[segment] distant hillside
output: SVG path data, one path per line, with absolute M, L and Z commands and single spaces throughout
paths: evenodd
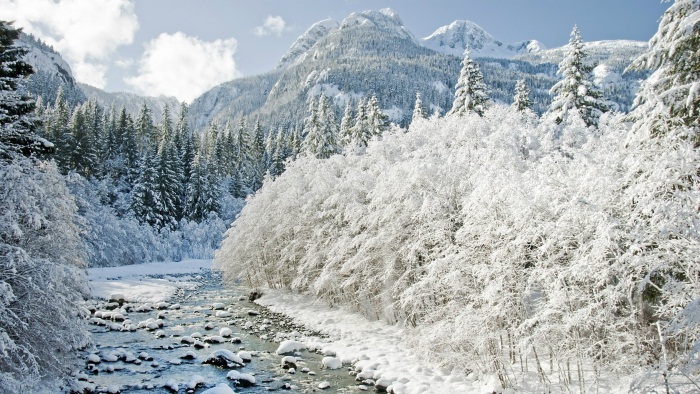
M 59 89 L 62 89 L 65 98 L 69 104 L 74 105 L 79 104 L 86 101 L 86 97 L 80 88 L 72 73 L 71 68 L 59 53 L 33 36 L 22 33 L 17 43 L 19 46 L 23 47 L 28 51 L 23 59 L 34 68 L 34 73 L 28 78 L 25 88 L 28 92 L 37 97 L 41 97 L 42 101 L 46 104 L 53 104 L 56 98 Z
M 157 97 L 141 96 L 133 93 L 123 92 L 106 92 L 102 90 L 86 84 L 80 83 L 78 85 L 88 99 L 93 99 L 104 108 L 108 109 L 113 107 L 117 109 L 125 108 L 127 112 L 135 118 L 138 114 L 142 107 L 144 102 L 151 111 L 154 121 L 159 123 L 162 118 L 163 112 L 166 105 L 169 106 L 172 118 L 176 116 L 180 107 L 180 102 L 174 97 L 161 96 Z
M 243 117 L 252 120 L 259 117 L 266 130 L 300 127 L 307 110 L 309 98 L 323 94 L 330 98 L 339 117 L 346 103 L 376 95 L 384 112 L 396 123 L 404 125 L 409 123 L 416 92 L 420 92 L 428 111 L 444 113 L 451 106 L 454 88 L 460 69 L 461 55 L 466 47 L 471 48 L 481 68 L 492 99 L 497 102 L 511 103 L 517 79 L 524 79 L 532 92 L 531 96 L 536 112 L 545 112 L 551 99 L 549 89 L 559 78 L 556 73 L 565 48 L 545 49 L 536 39 L 508 45 L 497 40 L 474 23 L 460 20 L 439 29 L 432 35 L 422 40 L 417 39 L 404 26 L 399 16 L 389 9 L 352 13 L 341 22 L 326 20 L 314 24 L 296 40 L 274 70 L 266 74 L 237 79 L 217 86 L 196 99 L 190 107 L 191 121 L 194 128 L 202 129 L 213 122 L 221 124 Z M 627 110 L 631 105 L 639 82 L 647 73 L 622 73 L 629 63 L 644 50 L 645 43 L 626 41 L 605 41 L 587 44 L 586 49 L 590 51 L 589 61 L 602 65 L 596 71 L 596 77 L 608 98 L 614 101 L 620 110 Z

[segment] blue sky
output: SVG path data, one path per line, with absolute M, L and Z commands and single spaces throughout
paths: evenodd
M 0 18 L 16 20 L 16 24 L 54 46 L 70 63 L 78 79 L 109 91 L 125 90 L 148 95 L 173 95 L 187 102 L 216 84 L 237 77 L 262 73 L 272 69 L 296 38 L 315 22 L 328 18 L 340 21 L 352 12 L 390 7 L 401 16 L 405 26 L 418 38 L 427 36 L 439 27 L 458 19 L 472 20 L 500 40 L 507 43 L 536 38 L 550 48 L 566 44 L 573 24 L 577 24 L 585 41 L 612 39 L 648 40 L 656 31 L 659 18 L 669 5 L 658 0 L 422 0 L 109 0 L 0 0 Z

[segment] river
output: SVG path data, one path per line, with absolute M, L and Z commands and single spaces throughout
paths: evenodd
M 238 393 L 256 393 L 285 389 L 300 392 L 324 391 L 318 387 L 323 382 L 329 382 L 328 392 L 357 392 L 362 389 L 344 367 L 337 370 L 323 369 L 321 362 L 323 355 L 303 350 L 294 354 L 298 359 L 294 374 L 281 366 L 282 355 L 275 354 L 279 340 L 290 339 L 299 334 L 309 338 L 320 335 L 293 324 L 291 320 L 248 301 L 248 289 L 243 287 L 233 288 L 224 287 L 218 274 L 209 270 L 204 270 L 188 279 L 195 284 L 189 288 L 180 288 L 159 310 L 155 304 L 125 303 L 119 306 L 102 301 L 94 301 L 89 307 L 94 311 L 90 328 L 95 344 L 83 354 L 86 361 L 85 369 L 79 375 L 82 387 L 94 392 L 147 393 L 175 393 L 173 383 L 177 384 L 178 393 L 199 393 L 220 383 L 226 383 Z M 250 352 L 252 360 L 241 367 L 229 368 L 203 364 L 210 354 L 218 350 Z M 256 384 L 250 387 L 236 386 L 235 381 L 227 380 L 227 373 L 233 369 L 254 376 Z M 199 333 L 198 344 L 209 338 L 221 340 L 220 329 L 231 329 L 231 335 L 224 337 L 222 343 L 206 343 L 204 347 L 196 347 L 185 341 Z M 161 327 L 115 330 L 130 325 L 145 325 L 150 319 L 157 324 L 160 318 Z M 109 312 L 123 315 L 124 321 L 118 316 L 109 317 Z M 201 381 L 193 391 L 187 387 Z M 109 319 L 95 318 L 105 315 Z

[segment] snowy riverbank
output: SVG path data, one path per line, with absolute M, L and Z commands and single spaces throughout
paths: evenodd
M 204 270 L 211 269 L 212 260 L 186 260 L 178 262 L 158 262 L 114 267 L 92 268 L 88 270 L 92 298 L 107 300 L 111 294 L 122 294 L 127 301 L 136 302 L 156 302 L 167 301 L 175 292 L 179 288 L 191 288 L 193 276 Z
M 345 364 L 355 363 L 358 374 L 374 380 L 392 382 L 392 389 L 397 393 L 486 393 L 499 392 L 500 388 L 497 377 L 476 381 L 457 369 L 447 370 L 437 367 L 420 353 L 412 351 L 404 329 L 399 325 L 389 325 L 382 321 L 370 321 L 360 315 L 338 307 L 329 308 L 326 303 L 312 297 L 267 289 L 264 296 L 255 302 L 272 310 L 292 317 L 296 322 L 304 325 L 313 330 L 329 335 L 329 342 L 321 344 L 311 342 L 305 344 L 310 347 L 322 347 L 325 352 L 334 353 Z

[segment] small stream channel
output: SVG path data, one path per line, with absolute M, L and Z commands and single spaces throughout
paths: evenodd
M 111 311 L 123 314 L 126 321 L 109 321 L 106 325 L 90 324 L 95 346 L 84 353 L 85 361 L 92 354 L 100 357 L 100 363 L 86 362 L 86 367 L 80 376 L 82 386 L 99 393 L 115 392 L 136 394 L 145 393 L 198 393 L 225 382 L 238 393 L 257 393 L 279 390 L 298 392 L 359 392 L 360 388 L 345 367 L 338 370 L 322 369 L 322 355 L 303 350 L 293 355 L 300 358 L 293 374 L 281 366 L 282 355 L 275 354 L 279 344 L 273 341 L 299 333 L 305 336 L 319 336 L 301 327 L 295 326 L 290 319 L 272 312 L 247 300 L 248 290 L 242 287 L 233 289 L 223 287 L 219 275 L 207 269 L 190 279 L 197 284 L 193 289 L 180 289 L 169 301 L 168 305 L 179 304 L 179 309 L 156 309 L 140 312 L 135 310 L 145 305 L 125 303 Z M 224 368 L 202 363 L 210 354 L 219 349 L 226 349 L 234 353 L 244 350 L 252 354 L 252 360 L 241 367 Z M 205 338 L 218 335 L 221 328 L 229 328 L 233 334 L 222 343 L 206 343 L 204 347 L 196 347 L 189 343 L 182 343 L 182 339 L 198 332 Z M 235 381 L 227 380 L 227 373 L 233 369 L 254 376 L 257 384 L 249 387 L 237 386 Z M 133 331 L 116 331 L 117 325 L 124 327 L 150 319 L 162 319 L 163 326 L 157 329 L 140 328 Z M 223 312 L 229 312 L 231 316 L 217 318 L 213 303 L 224 303 Z M 117 305 L 104 302 L 95 302 L 93 310 L 104 311 Z M 188 382 L 203 381 L 194 389 L 188 388 Z M 321 382 L 330 382 L 330 387 L 324 390 L 318 388 Z M 177 383 L 178 391 L 165 387 Z M 189 352 L 193 359 L 180 358 Z M 240 343 L 232 342 L 232 338 L 240 338 Z M 161 337 L 156 337 L 157 330 L 162 330 Z

